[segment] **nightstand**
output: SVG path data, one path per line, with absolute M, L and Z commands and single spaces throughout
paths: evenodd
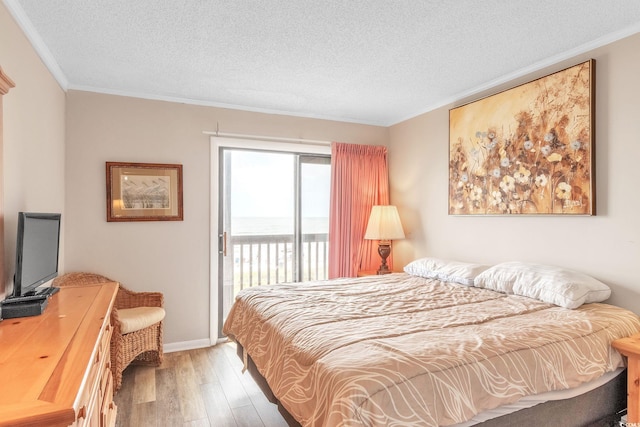
M 627 374 L 627 421 L 628 425 L 640 422 L 640 334 L 636 334 L 631 336 L 613 341 L 611 346 L 627 357 L 628 361 Z
M 358 277 L 373 276 L 377 275 L 377 270 L 360 270 L 362 271 L 358 271 L 357 275 Z M 391 272 L 394 273 L 398 273 L 402 271 L 395 271 L 395 270 Z

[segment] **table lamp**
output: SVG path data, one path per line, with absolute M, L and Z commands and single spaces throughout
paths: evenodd
M 378 252 L 382 261 L 377 273 L 378 275 L 391 273 L 386 261 L 391 252 L 391 240 L 403 239 L 405 237 L 396 207 L 389 205 L 375 205 L 372 209 L 365 234 L 364 239 L 371 240 L 379 240 Z

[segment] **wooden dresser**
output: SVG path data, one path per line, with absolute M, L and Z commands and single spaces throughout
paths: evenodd
M 113 401 L 113 386 L 110 365 L 110 340 L 112 331 L 110 316 L 118 288 L 117 282 L 102 285 L 61 288 L 59 292 L 52 296 L 46 309 L 42 315 L 30 317 L 7 319 L 0 322 L 0 426 L 115 426 L 117 409 Z

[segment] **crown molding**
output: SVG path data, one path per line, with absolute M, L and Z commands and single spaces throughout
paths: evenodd
M 14 19 L 32 45 L 34 49 L 54 78 L 65 92 L 68 87 L 68 81 L 62 70 L 52 54 L 31 22 L 20 5 L 17 0 L 3 0 L 3 2 Z

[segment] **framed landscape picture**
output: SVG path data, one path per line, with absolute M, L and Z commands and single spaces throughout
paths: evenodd
M 173 164 L 130 163 L 112 162 L 106 162 L 107 206 L 107 222 L 130 221 L 183 221 L 182 181 L 182 165 Z
M 449 215 L 595 215 L 594 177 L 594 61 L 590 60 L 577 65 L 508 90 L 450 110 L 449 123 Z

